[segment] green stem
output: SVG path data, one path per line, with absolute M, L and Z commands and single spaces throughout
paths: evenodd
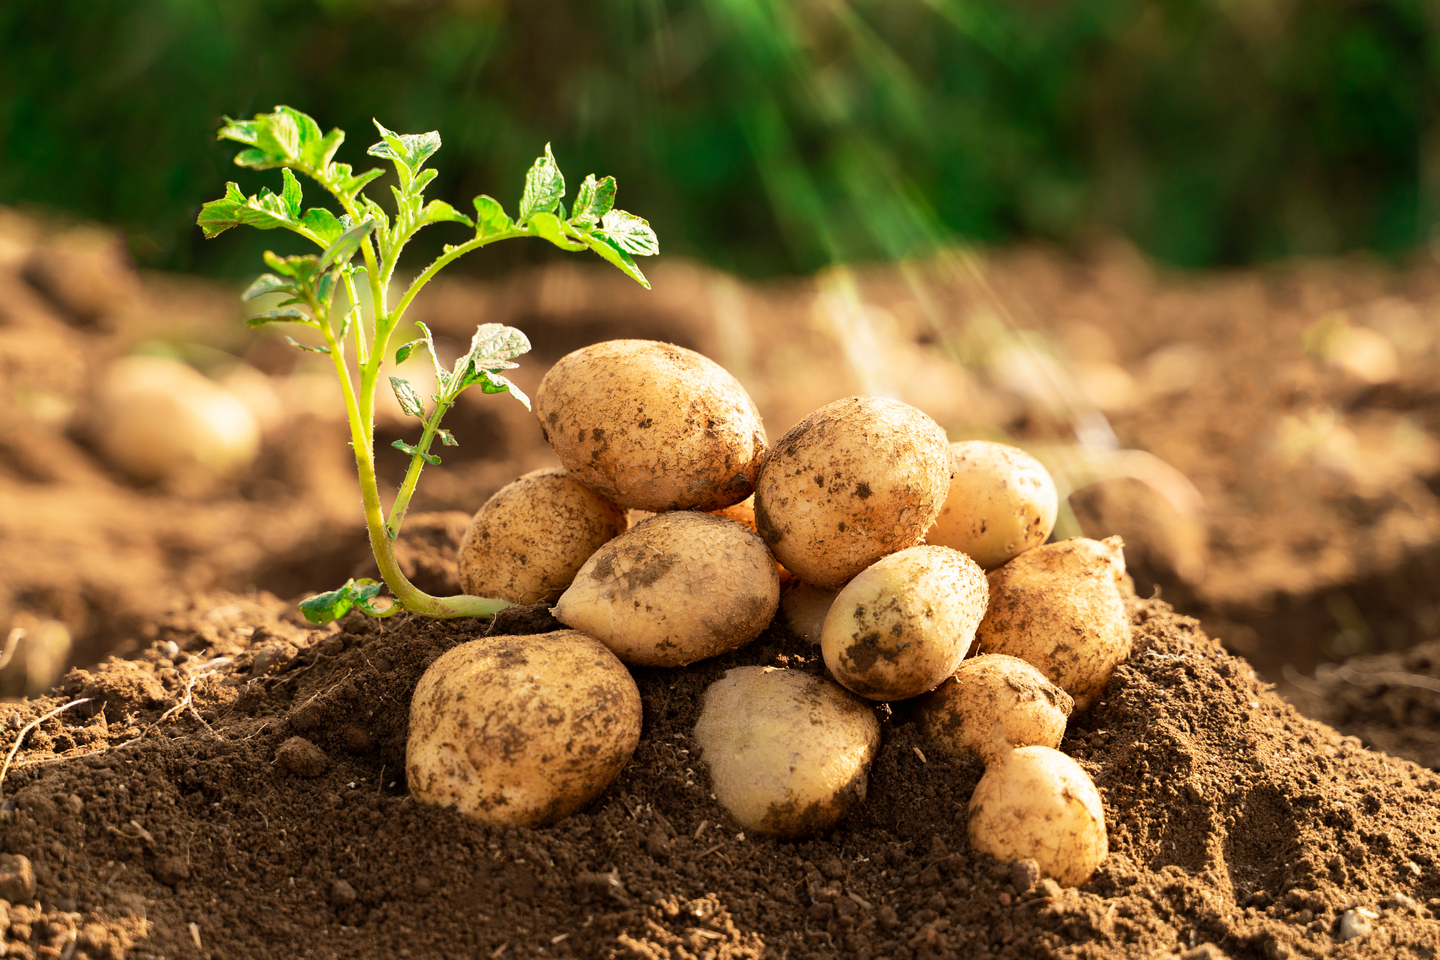
M 446 411 L 453 405 L 453 401 L 442 401 L 437 404 L 435 412 L 425 424 L 423 433 L 417 446 L 419 454 L 413 456 L 405 477 L 392 505 L 390 518 L 387 524 L 387 533 L 392 540 L 399 535 L 411 499 L 426 461 L 425 456 L 429 451 L 438 430 L 441 419 Z

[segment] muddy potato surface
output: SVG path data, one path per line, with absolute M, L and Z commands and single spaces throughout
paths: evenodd
M 1058 507 L 1058 494 L 1051 475 L 1041 463 L 1025 451 L 1006 444 L 977 440 L 951 444 L 957 465 L 943 507 L 925 537 L 928 543 L 948 546 L 966 553 L 987 571 L 1002 565 L 1017 555 L 1044 543 L 1054 528 Z
M 701 354 L 670 344 L 641 340 L 615 340 L 588 346 L 565 356 L 543 377 L 534 404 L 544 432 L 562 463 L 583 483 L 623 507 L 654 511 L 682 509 L 712 510 L 738 503 L 752 492 L 759 463 L 766 450 L 766 436 L 757 409 L 740 383 L 728 372 Z
M 410 792 L 418 802 L 451 807 L 480 822 L 534 827 L 553 823 L 585 807 L 605 790 L 629 760 L 640 738 L 641 702 L 637 686 L 624 665 L 600 643 L 576 631 L 566 630 L 539 635 L 496 637 L 463 643 L 438 658 L 423 674 L 412 698 L 406 764 Z
M 917 544 L 938 515 L 948 490 L 955 462 L 943 430 L 923 412 L 902 402 L 876 397 L 850 397 L 822 407 L 796 425 L 775 446 L 762 467 L 756 486 L 755 507 L 757 526 L 779 561 L 799 578 L 820 587 L 834 589 L 886 554 Z
M 463 591 L 471 595 L 504 599 L 520 605 L 556 600 L 595 550 L 626 528 L 625 510 L 584 486 L 563 468 L 548 468 L 530 472 L 501 489 L 476 512 L 458 550 L 458 568 Z
M 1059 749 L 1075 701 L 1034 667 L 1019 658 L 998 654 L 983 654 L 962 662 L 954 674 L 917 704 L 915 715 L 925 736 L 940 749 L 956 755 L 977 757 L 990 764 L 1001 752 L 1015 747 L 1039 745 Z
M 1029 550 L 989 575 L 991 597 L 988 609 L 976 635 L 981 652 L 1009 654 L 1028 661 L 1074 698 L 1077 711 L 1087 709 L 1100 697 L 1116 666 L 1131 655 L 1131 629 L 1119 583 L 1125 572 L 1122 544 L 1118 536 L 1099 541 L 1078 537 Z
M 920 545 L 886 556 L 859 573 L 839 592 L 826 615 L 821 634 L 821 647 L 827 669 L 842 686 L 866 698 L 885 701 L 905 699 L 930 691 L 954 673 L 968 651 L 985 610 L 989 590 L 984 573 L 969 556 L 947 547 Z
M 795 670 L 750 666 L 732 669 L 707 689 L 695 732 L 716 798 L 746 831 L 785 838 L 810 836 L 832 827 L 849 808 L 866 797 L 868 768 L 880 745 L 880 726 L 870 706 L 828 680 Z
M 605 544 L 586 562 L 553 610 L 555 618 L 600 640 L 627 664 L 646 666 L 681 666 L 743 646 L 756 638 L 772 620 L 779 603 L 779 580 L 774 561 L 758 535 L 738 523 L 701 512 L 679 511 L 657 515 Z

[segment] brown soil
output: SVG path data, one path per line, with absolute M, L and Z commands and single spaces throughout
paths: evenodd
M 568 349 L 607 336 L 651 336 L 698 348 L 733 370 L 754 394 L 774 436 L 824 402 L 852 393 L 892 393 L 925 408 L 955 435 L 989 432 L 1065 445 L 1053 461 L 1069 482 L 1111 476 L 1072 498 L 1079 527 L 1094 535 L 1120 532 L 1143 596 L 1156 588 L 1206 626 L 1153 598 L 1132 603 L 1141 645 L 1094 709 L 1073 721 L 1063 748 L 1091 771 L 1105 800 L 1113 854 L 1084 888 L 1066 891 L 969 850 L 963 809 L 982 770 L 931 750 L 897 705 L 864 804 L 829 835 L 797 844 L 740 836 L 713 800 L 688 742 L 699 691 L 729 665 L 766 662 L 820 670 L 815 651 L 777 625 L 746 650 L 681 671 L 636 670 L 646 713 L 637 757 L 592 809 L 542 831 L 485 828 L 408 800 L 401 765 L 409 694 L 426 663 L 487 625 L 358 620 L 320 631 L 296 622 L 292 598 L 366 571 L 366 551 L 341 425 L 311 387 L 306 357 L 239 326 L 232 292 L 173 278 L 134 276 L 103 231 L 54 231 L 6 213 L 0 226 L 0 629 L 22 640 L 0 682 L 13 695 L 45 673 L 45 655 L 79 664 L 53 693 L 0 704 L 0 748 L 19 748 L 0 785 L 0 917 L 7 957 L 516 956 L 835 956 L 1433 957 L 1440 953 L 1440 777 L 1301 716 L 1254 674 L 1291 680 L 1295 702 L 1372 744 L 1435 767 L 1440 599 L 1440 411 L 1432 373 L 1440 348 L 1440 271 L 1423 264 L 1399 273 L 1355 261 L 1188 279 L 1160 278 L 1122 247 L 1101 245 L 1089 260 L 1027 250 L 755 288 L 682 264 L 660 264 L 653 295 L 589 271 L 555 267 L 499 284 L 437 284 L 416 306 L 452 350 L 481 318 L 520 325 L 538 346 L 517 380 L 527 389 Z M 135 486 L 96 456 L 87 442 L 88 387 L 111 358 L 158 341 L 219 377 L 243 361 L 275 384 L 284 403 L 255 468 L 242 477 L 195 486 Z M 435 590 L 453 589 L 453 551 L 465 516 L 516 474 L 554 462 L 521 407 L 493 397 L 454 411 L 461 447 L 425 477 L 401 550 L 406 567 Z M 1204 497 L 1203 512 L 1164 470 L 1070 443 L 1106 431 L 1176 467 Z M 1391 367 L 1353 363 L 1323 343 L 1336 327 L 1371 329 L 1391 343 Z M 532 633 L 555 626 L 543 611 L 518 611 L 496 629 Z M 1057 361 L 1039 374 L 1015 367 L 1015 343 Z M 380 445 L 410 436 L 402 421 L 381 418 Z M 381 463 L 393 483 L 403 459 Z

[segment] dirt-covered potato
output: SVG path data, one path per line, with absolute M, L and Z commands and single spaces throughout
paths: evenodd
M 1003 751 L 1014 747 L 1039 745 L 1058 749 L 1075 701 L 1030 664 L 1015 657 L 998 654 L 984 654 L 964 661 L 952 676 L 917 704 L 915 715 L 925 736 L 940 749 L 955 755 L 978 757 L 989 764 Z
M 866 797 L 868 768 L 880 745 L 880 726 L 869 706 L 830 681 L 794 670 L 750 666 L 733 668 L 706 690 L 695 732 L 716 798 L 746 831 L 785 838 L 810 836 L 832 827 L 849 808 Z
M 990 607 L 976 634 L 981 652 L 1009 654 L 1029 662 L 1074 698 L 1077 711 L 1088 709 L 1103 691 L 1117 665 L 1127 659 L 1132 648 L 1131 629 L 1120 587 L 1125 570 L 1122 541 L 1116 536 L 1101 541 L 1077 538 L 1041 546 L 1025 552 L 990 574 Z
M 1005 752 L 991 763 L 974 791 L 969 806 L 968 832 L 971 845 L 1003 862 L 1034 858 L 1043 873 L 1062 885 L 1077 886 L 1087 881 L 1109 852 L 1102 803 L 1093 782 L 1077 762 L 1060 752 L 1045 746 L 1028 746 Z
M 587 806 L 606 789 L 629 760 L 640 738 L 641 700 L 635 682 L 623 664 L 601 644 L 577 631 L 565 630 L 538 635 L 493 637 L 461 644 L 442 655 L 423 673 L 412 698 L 405 770 L 411 794 L 421 803 L 452 807 L 480 822 L 534 827 L 553 823 Z
M 1057 489 L 1048 471 L 1038 460 L 1019 448 L 989 441 L 977 440 L 951 444 L 957 466 L 940 514 L 925 536 L 928 543 L 948 546 L 966 553 L 987 571 L 999 567 L 1020 553 L 1044 543 L 1055 526 L 1058 507 Z
M 504 599 L 519 604 L 556 601 L 594 551 L 626 528 L 625 510 L 586 487 L 563 468 L 547 468 L 528 473 L 499 490 L 475 514 L 458 548 L 458 569 L 462 588 L 467 594 Z
M 823 589 L 797 580 L 781 597 L 780 608 L 792 632 L 801 639 L 816 645 L 820 643 L 825 620 L 839 591 Z
M 756 483 L 755 510 L 757 526 L 779 561 L 799 578 L 821 587 L 836 588 L 884 555 L 918 544 L 941 510 L 953 473 L 954 459 L 943 431 L 928 415 L 902 402 L 875 397 L 852 397 L 826 405 L 801 421 L 776 444 L 762 467 Z
M 738 523 L 701 512 L 679 511 L 657 515 L 606 543 L 589 558 L 552 612 L 561 622 L 597 638 L 628 664 L 646 666 L 681 666 L 743 646 L 756 638 L 772 620 L 779 603 L 779 581 L 774 561 L 758 535 Z
M 564 356 L 542 379 L 534 404 L 544 432 L 562 463 L 585 485 L 624 507 L 655 511 L 682 509 L 713 510 L 737 503 L 751 494 L 759 464 L 766 450 L 766 436 L 756 407 L 740 383 L 727 371 L 699 353 L 669 344 L 642 340 L 615 340 L 588 346 Z
M 886 556 L 859 573 L 839 593 L 828 611 L 820 637 L 825 666 L 840 684 L 866 698 L 885 701 L 905 699 L 930 691 L 954 673 L 967 653 L 986 608 L 988 588 L 984 572 L 967 555 L 943 546 L 919 545 Z

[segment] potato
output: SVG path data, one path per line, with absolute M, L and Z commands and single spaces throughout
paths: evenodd
M 780 607 L 791 630 L 797 637 L 816 645 L 820 644 L 824 622 L 839 592 L 819 588 L 797 580 L 782 596 Z
M 561 622 L 600 640 L 627 664 L 646 666 L 681 666 L 743 646 L 757 637 L 773 618 L 779 603 L 779 581 L 774 562 L 760 537 L 738 523 L 701 512 L 679 511 L 657 515 L 605 544 L 585 563 L 552 612 Z
M 955 466 L 944 431 L 924 413 L 899 401 L 873 397 L 852 397 L 821 407 L 788 432 L 775 446 L 762 467 L 756 483 L 755 511 L 757 527 L 779 561 L 799 578 L 822 588 L 836 588 L 884 555 L 918 544 L 941 510 Z
M 987 571 L 1000 566 L 1022 552 L 1045 543 L 1055 525 L 1059 500 L 1053 480 L 1043 464 L 1021 449 L 1001 443 L 977 440 L 951 444 L 957 465 L 944 505 L 925 538 L 928 543 L 947 546 L 966 553 Z
M 714 795 L 745 831 L 785 838 L 807 837 L 828 829 L 866 795 L 868 769 L 880 745 L 880 726 L 870 707 L 830 681 L 794 670 L 752 666 L 733 668 L 706 690 L 694 734 L 709 769 Z
M 916 717 L 925 736 L 942 750 L 955 755 L 977 757 L 990 764 L 1002 751 L 1021 746 L 1060 747 L 1074 700 L 1026 661 L 1000 654 L 985 654 L 963 661 L 955 673 L 916 705 Z
M 1027 746 L 1004 752 L 988 767 L 969 803 L 968 835 L 972 846 L 1002 861 L 1035 859 L 1042 872 L 1064 886 L 1077 886 L 1087 881 L 1109 852 L 1102 802 L 1093 783 L 1078 763 L 1059 751 L 1043 746 Z
M 545 435 L 563 464 L 583 483 L 623 507 L 654 511 L 682 509 L 715 510 L 744 500 L 753 490 L 759 463 L 766 450 L 766 436 L 757 410 L 738 380 L 703 355 L 674 345 L 644 340 L 615 340 L 584 347 L 563 357 L 543 378 L 534 404 Z
M 1122 541 L 1116 536 L 1100 541 L 1078 538 L 1041 546 L 1026 552 L 989 574 L 991 603 L 976 635 L 981 652 L 1009 654 L 1028 661 L 1074 698 L 1076 710 L 1086 710 L 1102 693 L 1116 666 L 1128 658 L 1132 648 L 1131 629 L 1120 587 L 1125 570 Z
M 920 545 L 886 556 L 859 573 L 841 590 L 826 615 L 821 634 L 821 649 L 827 669 L 840 684 L 866 698 L 884 701 L 906 699 L 930 691 L 954 673 L 970 647 L 986 607 L 988 588 L 984 573 L 969 556 L 947 547 Z
M 451 807 L 479 822 L 533 827 L 551 824 L 587 806 L 606 789 L 629 760 L 638 743 L 641 729 L 641 699 L 633 678 L 619 660 L 601 644 L 577 631 L 565 630 L 538 635 L 493 637 L 460 644 L 437 659 L 423 674 L 412 698 L 406 761 L 410 794 L 421 803 Z
M 597 549 L 626 528 L 625 511 L 584 486 L 563 468 L 547 468 L 528 473 L 499 490 L 476 512 L 460 544 L 458 554 L 459 575 L 464 593 L 525 604 L 556 601 L 581 567 Z

